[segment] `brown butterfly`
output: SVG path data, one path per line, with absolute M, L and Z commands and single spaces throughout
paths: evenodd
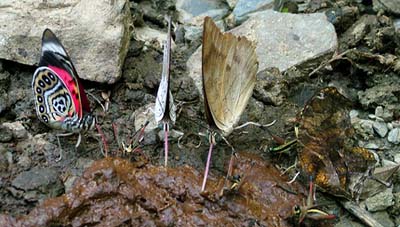
M 306 175 L 313 176 L 317 185 L 322 189 L 336 196 L 358 199 L 361 192 L 364 180 L 372 173 L 376 161 L 373 154 L 365 148 L 353 146 L 355 142 L 351 139 L 354 135 L 354 130 L 351 125 L 349 114 L 349 109 L 352 107 L 350 101 L 345 97 L 334 87 L 327 87 L 316 93 L 308 102 L 300 114 L 299 119 L 300 126 L 299 131 L 299 140 L 304 147 L 299 155 L 300 166 Z
M 155 114 L 155 118 L 157 122 L 163 121 L 164 131 L 164 139 L 165 161 L 164 163 L 167 167 L 168 155 L 168 138 L 169 124 L 171 121 L 174 125 L 176 118 L 176 107 L 175 107 L 172 94 L 170 90 L 170 82 L 169 84 L 170 76 L 170 69 L 171 47 L 171 19 L 172 18 L 168 17 L 168 30 L 167 41 L 164 46 L 163 57 L 163 61 L 162 76 L 158 90 L 157 95 L 154 114 Z
M 206 183 L 214 141 L 215 131 L 219 131 L 225 136 L 229 135 L 233 130 L 246 106 L 255 85 L 258 63 L 255 48 L 250 41 L 243 37 L 236 37 L 229 33 L 222 33 L 210 17 L 206 17 L 204 22 L 203 35 L 202 60 L 202 77 L 205 108 L 205 112 L 208 124 L 211 131 L 210 136 L 210 145 L 202 187 L 202 191 L 204 191 Z

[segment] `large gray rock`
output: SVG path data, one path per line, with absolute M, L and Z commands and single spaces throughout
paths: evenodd
M 198 26 L 202 25 L 204 17 L 209 16 L 216 20 L 222 19 L 228 12 L 229 6 L 222 0 L 176 0 L 176 8 L 179 14 L 178 19 L 181 24 Z
M 262 10 L 271 9 L 274 7 L 274 0 L 239 0 L 236 5 L 233 11 L 233 14 L 237 23 L 241 23 L 246 19 L 247 19 L 249 14 L 252 13 Z
M 40 54 L 41 35 L 45 28 L 50 28 L 59 38 L 72 58 L 80 77 L 84 79 L 100 82 L 113 83 L 121 76 L 121 68 L 128 49 L 130 37 L 129 29 L 130 13 L 128 0 L 68 0 L 64 1 L 8 0 L 1 0 L 0 5 L 0 58 L 10 60 L 29 65 L 34 65 L 38 63 Z
M 280 71 L 284 71 L 293 66 L 299 65 L 308 61 L 333 52 L 337 47 L 337 38 L 334 27 L 327 19 L 325 15 L 321 13 L 311 14 L 296 14 L 282 13 L 269 10 L 253 14 L 246 22 L 230 31 L 228 31 L 236 35 L 244 36 L 255 42 L 259 65 L 259 72 L 271 67 L 277 67 Z M 202 49 L 201 45 L 188 60 L 187 65 L 189 75 L 194 81 L 200 92 L 202 93 L 201 84 L 201 53 Z

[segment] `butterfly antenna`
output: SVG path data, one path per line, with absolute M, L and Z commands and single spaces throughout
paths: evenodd
M 98 98 L 94 96 L 91 92 L 87 91 L 86 93 L 95 100 L 97 104 L 101 106 L 104 112 L 106 112 L 106 108 L 105 107 Z M 94 110 L 91 110 L 90 114 L 93 114 L 95 108 L 92 109 Z

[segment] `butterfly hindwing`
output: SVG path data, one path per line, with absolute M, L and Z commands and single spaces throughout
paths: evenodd
M 32 84 L 34 93 L 36 110 L 38 116 L 40 120 L 51 127 L 60 129 L 65 118 L 68 117 L 75 118 L 77 113 L 75 107 L 73 103 L 73 99 L 65 85 L 53 70 L 47 67 L 43 66 L 37 69 L 34 74 Z
M 229 33 L 223 34 L 215 24 L 210 17 L 206 17 L 204 22 L 202 60 L 202 70 L 204 98 L 206 106 L 206 115 L 209 122 L 213 123 L 227 135 L 233 130 L 233 126 L 239 121 L 240 116 L 244 110 L 255 86 L 256 74 L 258 67 L 257 57 L 255 52 L 255 48 L 250 41 L 243 37 L 236 37 Z

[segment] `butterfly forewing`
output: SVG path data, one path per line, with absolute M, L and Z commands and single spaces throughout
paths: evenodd
M 174 123 L 176 119 L 175 110 L 176 110 L 173 99 L 170 89 L 169 78 L 170 80 L 170 67 L 171 45 L 171 20 L 172 19 L 168 18 L 168 30 L 167 41 L 164 46 L 163 55 L 163 61 L 162 76 L 158 90 L 157 95 L 155 107 L 155 117 L 156 121 L 166 120 L 170 120 Z
M 241 115 L 245 108 L 255 86 L 256 74 L 258 67 L 257 57 L 255 52 L 255 48 L 250 41 L 243 37 L 236 37 L 228 33 L 222 34 L 211 18 L 206 17 L 204 24 L 203 37 L 202 68 L 204 97 L 206 108 L 206 114 L 209 124 L 214 125 L 228 135 L 233 130 L 233 126 L 239 121 Z

